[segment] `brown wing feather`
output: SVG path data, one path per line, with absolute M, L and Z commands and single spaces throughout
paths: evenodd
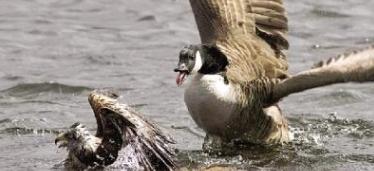
M 278 58 L 275 52 L 272 47 L 260 38 L 254 35 L 253 36 L 248 38 L 239 37 L 233 38 L 229 37 L 223 41 L 217 41 L 217 45 L 221 51 L 225 54 L 228 59 L 229 63 L 226 73 L 229 80 L 234 83 L 247 83 L 256 79 L 265 77 L 270 78 L 278 78 L 282 79 L 288 77 L 287 70 L 288 66 L 287 61 L 283 58 Z
M 251 6 L 252 4 L 252 11 L 255 15 L 254 16 L 258 35 L 268 42 L 275 50 L 279 52 L 284 49 L 288 49 L 289 45 L 286 36 L 288 29 L 288 21 L 283 4 L 282 0 L 253 0 Z
M 280 51 L 289 45 L 285 37 L 287 29 L 287 20 L 281 0 L 190 0 L 200 34 L 201 38 L 203 44 L 212 44 L 217 45 L 220 50 L 229 59 L 229 66 L 227 72 L 228 78 L 230 81 L 239 83 L 244 82 L 248 82 L 261 77 L 278 78 L 283 78 L 287 77 L 287 62 Z
M 255 33 L 255 24 L 253 16 L 249 11 L 251 11 L 250 4 L 248 0 L 238 0 L 234 1 L 230 0 L 190 0 L 191 5 L 194 13 L 197 25 L 199 30 L 202 43 L 205 44 L 215 43 L 216 40 L 220 39 L 224 39 L 230 34 L 239 34 L 244 35 L 251 34 Z
M 134 151 L 138 153 L 137 156 L 147 170 L 172 170 L 176 167 L 175 158 L 175 154 L 173 148 L 169 145 L 174 142 L 171 137 L 166 135 L 154 124 L 149 122 L 139 114 L 128 106 L 120 103 L 112 96 L 116 95 L 110 91 L 104 90 L 94 90 L 89 96 L 89 101 L 97 119 L 98 133 L 105 137 L 106 133 L 115 131 L 115 129 L 111 130 L 114 126 L 109 126 L 108 123 L 118 126 L 122 131 L 122 135 L 124 143 L 124 147 L 128 145 L 134 148 Z
M 225 39 L 230 34 L 234 34 L 242 36 L 245 36 L 256 33 L 263 39 L 273 47 L 276 51 L 280 51 L 284 49 L 288 49 L 289 45 L 286 36 L 288 29 L 288 21 L 283 4 L 282 0 L 190 0 L 200 34 L 201 39 L 203 44 L 213 43 L 219 39 Z
M 321 62 L 316 65 L 313 69 L 299 73 L 275 85 L 273 92 L 273 101 L 277 101 L 282 98 L 291 94 L 314 88 L 328 85 L 337 83 L 352 82 L 370 82 L 374 81 L 374 46 L 361 51 L 355 51 L 351 53 L 347 53 Z

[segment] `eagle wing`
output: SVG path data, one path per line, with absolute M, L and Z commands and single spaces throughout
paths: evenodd
M 140 116 L 141 115 L 128 106 L 120 103 L 116 100 L 117 95 L 116 94 L 106 90 L 94 90 L 89 96 L 89 101 L 96 118 L 98 127 L 96 136 L 102 138 L 104 142 L 107 138 L 108 143 L 102 142 L 107 147 L 103 151 L 112 149 L 116 150 L 113 145 L 110 145 L 109 141 L 117 140 L 114 138 L 110 139 L 105 136 L 109 135 L 113 135 L 117 133 L 121 134 L 122 139 L 117 142 L 123 142 L 123 147 L 130 147 L 136 154 L 137 160 L 141 162 L 147 170 L 172 170 L 175 166 L 175 154 L 173 149 L 168 145 L 175 142 L 169 136 L 164 134 L 156 125 L 149 122 Z
M 215 45 L 228 58 L 229 64 L 227 73 L 229 81 L 238 82 L 248 82 L 260 77 L 277 78 L 283 78 L 287 77 L 288 64 L 282 51 L 288 48 L 288 42 L 286 38 L 286 33 L 288 28 L 287 19 L 283 5 L 282 0 L 189 0 L 193 11 L 201 38 L 202 44 Z

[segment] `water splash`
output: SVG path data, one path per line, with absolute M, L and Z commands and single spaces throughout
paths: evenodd
M 354 120 L 339 117 L 338 113 L 330 113 L 327 118 L 321 119 L 289 118 L 290 122 L 290 136 L 293 138 L 291 142 L 282 146 L 278 145 L 272 146 L 255 145 L 248 147 L 239 148 L 224 155 L 208 155 L 200 151 L 180 151 L 179 156 L 184 166 L 190 169 L 203 168 L 217 166 L 232 167 L 236 169 L 255 169 L 278 168 L 299 169 L 303 170 L 308 169 L 312 169 L 317 166 L 324 166 L 327 170 L 332 168 L 340 163 L 355 162 L 363 162 L 374 161 L 374 155 L 366 154 L 367 155 L 345 153 L 337 151 L 330 147 L 336 144 L 330 144 L 332 139 L 344 137 L 353 140 L 358 140 L 364 138 L 374 138 L 374 123 L 372 122 L 358 119 Z
M 316 144 L 320 144 L 327 141 L 327 139 L 338 136 L 346 136 L 361 139 L 366 137 L 369 138 L 374 137 L 374 122 L 367 121 L 360 119 L 351 120 L 346 118 L 340 118 L 336 112 L 334 113 L 330 113 L 326 119 L 308 119 L 310 120 L 290 118 L 292 124 L 290 127 L 291 137 L 294 137 L 293 142 L 298 143 L 305 143 L 313 142 Z

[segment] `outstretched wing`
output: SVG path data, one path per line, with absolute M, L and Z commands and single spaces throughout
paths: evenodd
M 174 142 L 170 137 L 165 134 L 153 124 L 147 121 L 143 118 L 135 111 L 128 106 L 120 103 L 114 98 L 118 97 L 112 92 L 104 90 L 94 90 L 89 96 L 89 101 L 94 112 L 98 125 L 97 136 L 105 139 L 107 134 L 108 135 L 114 134 L 120 130 L 120 134 L 122 134 L 123 146 L 131 148 L 135 153 L 137 160 L 142 163 L 147 170 L 172 170 L 176 165 L 174 160 L 175 156 L 173 148 L 169 145 Z
M 351 53 L 347 53 L 330 59 L 319 63 L 313 69 L 306 71 L 302 72 L 284 80 L 274 86 L 273 91 L 273 101 L 277 101 L 282 98 L 291 94 L 303 91 L 309 89 L 328 85 L 337 83 L 352 82 L 365 82 L 374 81 L 374 45 L 368 48 L 360 51 L 355 51 Z
M 288 29 L 287 19 L 282 0 L 190 0 L 190 1 L 199 31 L 202 43 L 205 44 L 213 44 L 220 39 L 227 39 L 228 36 L 233 35 L 240 37 L 246 37 L 256 34 L 267 42 L 276 50 L 280 50 L 287 49 L 289 45 L 286 37 L 286 33 Z
M 255 33 L 255 24 L 253 16 L 248 13 L 251 9 L 250 8 L 249 0 L 190 0 L 192 8 L 200 34 L 201 40 L 203 44 L 209 44 L 214 43 L 219 39 L 224 39 L 230 34 L 243 34 L 243 35 Z
M 252 12 L 254 15 L 256 26 L 257 31 L 256 33 L 272 46 L 274 49 L 279 50 L 288 49 L 289 45 L 287 38 L 288 25 L 288 21 L 283 3 L 283 0 L 248 0 L 252 2 L 251 6 L 252 8 Z
M 276 78 L 283 78 L 287 77 L 288 64 L 281 50 L 288 48 L 288 43 L 286 39 L 287 25 L 287 18 L 284 11 L 283 5 L 281 0 L 190 0 L 193 11 L 200 34 L 202 44 L 208 44 L 217 46 L 220 51 L 228 58 L 229 63 L 227 71 L 227 76 L 229 81 L 239 83 L 248 82 L 261 77 Z

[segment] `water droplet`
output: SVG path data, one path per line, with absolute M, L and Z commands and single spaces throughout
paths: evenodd
M 337 118 L 337 112 L 332 112 L 334 113 L 330 113 L 328 117 L 328 121 L 331 122 L 336 122 Z
M 316 44 L 312 46 L 313 49 L 317 49 L 321 48 L 321 45 L 317 44 Z

